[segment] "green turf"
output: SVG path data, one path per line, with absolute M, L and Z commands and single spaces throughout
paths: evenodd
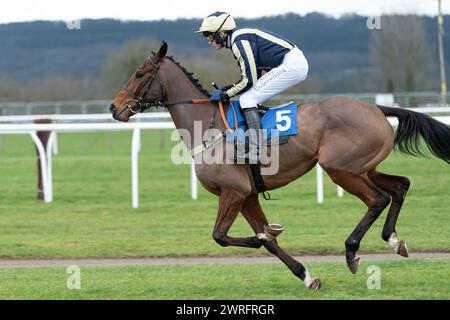
M 362 262 L 360 269 L 356 275 L 350 273 L 344 263 L 334 263 L 328 262 L 307 264 L 313 276 L 320 276 L 324 286 L 318 292 L 307 289 L 283 264 L 245 265 L 215 265 L 147 267 L 113 267 L 107 268 L 81 267 L 80 272 L 80 281 L 81 289 L 67 289 L 68 276 L 66 268 L 10 269 L 0 269 L 0 299 L 450 299 L 450 260 L 433 261 L 403 260 L 387 262 Z M 374 265 L 380 267 L 380 289 L 368 289 L 367 282 L 372 273 L 367 273 L 367 268 Z
M 177 166 L 170 162 L 170 132 L 165 131 L 165 147 L 161 150 L 159 131 L 144 131 L 142 138 L 142 151 L 139 156 L 140 176 L 140 209 L 131 209 L 131 168 L 130 163 L 131 133 L 59 134 L 59 155 L 53 158 L 54 178 L 54 203 L 46 204 L 36 200 L 36 156 L 31 138 L 27 136 L 0 136 L 3 141 L 0 151 L 0 257 L 24 258 L 29 257 L 67 257 L 199 255 L 266 254 L 265 249 L 222 248 L 213 241 L 211 235 L 217 208 L 217 198 L 199 187 L 199 200 L 190 200 L 190 165 Z M 271 192 L 272 197 L 280 200 L 261 202 L 270 222 L 284 224 L 286 230 L 279 238 L 280 245 L 293 254 L 310 253 L 343 253 L 345 240 L 362 217 L 366 209 L 359 199 L 347 194 L 341 199 L 336 197 L 336 188 L 327 178 L 325 188 L 325 204 L 316 204 L 315 170 L 284 188 Z M 450 204 L 450 166 L 437 159 L 422 159 L 395 154 L 381 165 L 381 170 L 388 173 L 409 176 L 412 185 L 398 222 L 399 237 L 406 240 L 410 251 L 448 251 L 450 247 L 450 226 L 449 222 Z M 386 211 L 368 232 L 361 245 L 361 252 L 392 252 L 380 236 Z M 234 236 L 251 236 L 252 231 L 243 218 L 239 217 L 230 232 Z

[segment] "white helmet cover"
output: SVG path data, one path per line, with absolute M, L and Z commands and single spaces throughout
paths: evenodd
M 223 12 L 215 12 L 204 19 L 200 28 L 196 32 L 210 32 L 212 33 L 224 31 L 228 31 L 236 28 L 236 24 L 233 18 L 230 14 Z

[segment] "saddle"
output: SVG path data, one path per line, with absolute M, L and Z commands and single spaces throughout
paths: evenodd
M 288 142 L 289 136 L 297 134 L 297 110 L 298 106 L 292 102 L 291 102 L 274 107 L 269 107 L 261 105 L 258 105 L 258 109 L 261 121 L 261 127 L 264 131 L 263 139 L 267 146 L 274 145 L 281 145 Z M 248 128 L 244 117 L 241 110 L 239 100 L 231 100 L 227 115 L 227 122 L 231 128 L 236 128 L 235 121 L 237 121 L 237 131 L 227 132 L 227 142 L 242 143 L 245 141 L 245 132 Z
M 274 107 L 270 107 L 258 105 L 258 108 L 261 121 L 261 127 L 263 129 L 263 135 L 264 143 L 268 146 L 284 144 L 288 142 L 289 136 L 297 134 L 297 110 L 298 106 L 292 102 Z M 228 109 L 227 120 L 230 128 L 237 128 L 231 132 L 227 131 L 226 141 L 234 144 L 235 153 L 238 145 L 244 143 L 246 154 L 249 148 L 248 137 L 244 134 L 248 128 L 246 124 L 245 118 L 242 114 L 239 102 L 238 100 L 232 100 Z M 267 191 L 262 177 L 260 165 L 254 164 L 250 164 L 250 168 L 255 186 L 258 193 L 262 193 L 266 200 L 270 199 L 270 195 L 264 191 Z
M 289 138 L 289 136 L 287 135 L 283 136 L 277 138 L 272 140 L 270 137 L 269 140 L 267 142 L 267 146 L 276 145 L 282 145 L 288 142 Z M 260 118 L 261 120 L 263 117 L 270 108 L 267 106 L 257 104 Z

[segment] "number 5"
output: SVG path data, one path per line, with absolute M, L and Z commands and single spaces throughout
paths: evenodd
M 277 111 L 276 114 L 277 129 L 280 131 L 285 131 L 291 128 L 291 118 L 287 115 L 291 113 L 291 110 L 283 110 L 281 111 Z M 280 123 L 284 121 L 286 123 L 283 125 Z

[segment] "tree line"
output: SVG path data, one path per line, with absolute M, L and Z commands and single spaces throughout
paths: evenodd
M 437 71 L 437 54 L 428 34 L 424 18 L 417 16 L 381 16 L 380 29 L 370 31 L 368 41 L 369 53 L 366 62 L 362 61 L 359 67 L 348 68 L 353 56 L 347 52 L 343 54 L 339 51 L 325 50 L 317 54 L 308 55 L 309 48 L 302 48 L 310 62 L 310 73 L 308 79 L 287 92 L 296 94 L 346 92 L 388 92 L 438 90 L 439 78 Z M 159 41 L 146 38 L 138 38 L 124 43 L 118 50 L 112 50 L 106 59 L 102 69 L 97 75 L 47 77 L 43 79 L 25 81 L 13 80 L 0 74 L 0 100 L 5 101 L 70 100 L 75 99 L 112 99 L 129 77 L 151 52 L 159 48 Z M 240 78 L 238 66 L 231 53 L 224 49 L 217 51 L 208 48 L 207 42 L 201 39 L 204 50 L 191 54 L 185 51 L 179 44 L 169 45 L 169 53 L 188 70 L 194 73 L 204 87 L 210 90 L 212 80 L 222 85 L 234 82 Z M 353 64 L 361 56 L 356 49 Z M 321 64 L 316 63 L 320 57 Z

